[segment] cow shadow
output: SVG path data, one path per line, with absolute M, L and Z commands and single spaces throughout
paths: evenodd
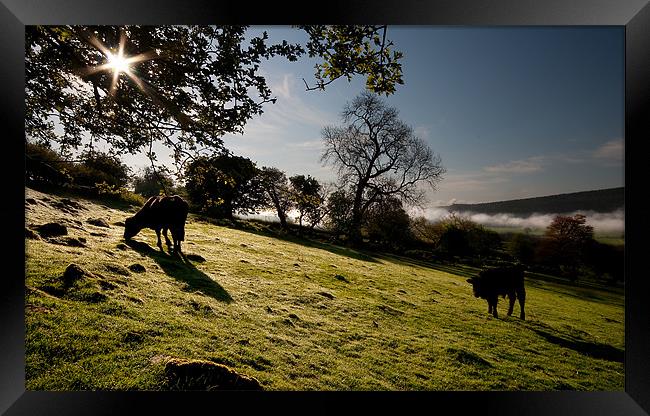
M 549 331 L 551 328 L 541 323 L 538 328 L 530 327 L 531 330 L 549 342 L 557 345 L 561 347 L 573 350 L 583 355 L 598 359 L 602 359 L 608 361 L 623 363 L 625 354 L 623 350 L 607 344 L 589 341 L 571 336 L 567 336 L 563 334 L 554 334 Z
M 171 255 L 163 251 L 154 249 L 146 243 L 133 240 L 126 240 L 126 244 L 138 253 L 149 257 L 154 260 L 167 275 L 187 285 L 187 291 L 198 291 L 219 301 L 229 303 L 234 301 L 230 295 L 224 288 L 202 271 L 196 268 L 188 258 L 184 254 L 176 255 Z

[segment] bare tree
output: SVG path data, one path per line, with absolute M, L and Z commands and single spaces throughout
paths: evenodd
M 325 164 L 330 163 L 336 168 L 342 186 L 350 188 L 353 195 L 352 218 L 350 237 L 353 243 L 359 243 L 361 239 L 361 226 L 364 214 L 372 203 L 383 197 L 391 196 L 399 199 L 407 205 L 418 205 L 424 202 L 425 191 L 419 184 L 428 184 L 433 190 L 442 177 L 444 172 L 439 155 L 434 154 L 425 142 L 414 135 L 413 129 L 399 119 L 397 109 L 388 106 L 375 94 L 364 92 L 346 105 L 342 113 L 343 126 L 325 126 L 322 131 L 325 149 L 320 160 Z

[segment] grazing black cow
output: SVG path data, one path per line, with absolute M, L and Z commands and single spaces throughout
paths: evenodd
M 162 229 L 168 247 L 171 251 L 172 245 L 167 234 L 168 229 L 171 231 L 173 240 L 173 250 L 177 253 L 181 253 L 181 243 L 184 239 L 185 229 L 185 222 L 187 217 L 189 206 L 179 195 L 172 196 L 163 196 L 151 197 L 135 215 L 125 220 L 124 238 L 129 240 L 144 228 L 149 228 L 154 230 L 157 235 L 157 245 L 162 251 L 162 245 L 160 233 Z
M 497 308 L 498 296 L 509 296 L 509 302 L 508 317 L 512 314 L 515 301 L 518 297 L 520 308 L 520 318 L 525 321 L 525 313 L 524 309 L 525 299 L 524 276 L 524 267 L 518 266 L 493 268 L 481 271 L 476 277 L 466 280 L 473 285 L 473 290 L 475 297 L 486 299 L 488 303 L 488 313 L 492 313 L 495 318 L 497 318 Z

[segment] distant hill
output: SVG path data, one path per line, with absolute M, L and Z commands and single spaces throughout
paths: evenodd
M 529 215 L 535 213 L 543 214 L 564 213 L 569 213 L 577 211 L 591 211 L 605 213 L 624 208 L 624 187 L 606 189 L 563 194 L 506 201 L 472 204 L 456 204 L 446 207 L 449 211 L 462 212 L 469 212 L 489 214 L 506 213 L 517 215 Z

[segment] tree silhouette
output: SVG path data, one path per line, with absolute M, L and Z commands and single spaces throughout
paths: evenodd
M 262 113 L 265 105 L 277 101 L 260 70 L 261 61 L 278 56 L 294 61 L 306 54 L 323 59 L 316 69 L 319 90 L 341 76 L 366 75 L 368 88 L 379 93 L 392 93 L 401 81 L 400 53 L 388 50 L 391 43 L 385 39 L 386 26 L 325 26 L 301 27 L 310 35 L 306 47 L 284 41 L 270 45 L 266 31 L 260 36 L 247 36 L 248 26 L 27 26 L 25 35 L 26 107 L 26 136 L 31 140 L 58 145 L 65 154 L 87 144 L 91 149 L 99 142 L 105 142 L 113 154 L 145 152 L 153 162 L 156 158 L 157 147 L 161 145 L 171 150 L 180 174 L 185 163 L 201 154 L 223 151 L 222 135 L 229 133 L 241 133 L 248 120 Z
M 232 218 L 234 213 L 255 213 L 260 209 L 267 205 L 267 201 L 257 168 L 250 159 L 227 154 L 208 157 L 199 157 L 188 164 L 185 172 L 186 182 L 185 187 L 191 202 L 200 210 L 214 216 L 222 218 Z
M 268 167 L 263 167 L 259 173 L 262 186 L 268 198 L 269 203 L 276 211 L 282 227 L 286 229 L 287 227 L 287 212 L 294 206 L 290 196 L 290 192 L 287 178 L 285 173 L 276 168 Z
M 325 148 L 320 161 L 332 164 L 336 169 L 342 187 L 351 189 L 352 193 L 351 238 L 353 243 L 359 243 L 361 239 L 360 229 L 364 215 L 371 204 L 385 197 L 394 197 L 406 204 L 418 204 L 424 201 L 424 191 L 419 185 L 423 183 L 433 188 L 445 172 L 439 156 L 434 154 L 425 142 L 415 136 L 412 129 L 398 118 L 398 112 L 395 108 L 387 107 L 375 94 L 364 92 L 346 105 L 342 113 L 344 125 L 340 127 L 326 126 L 322 131 Z

